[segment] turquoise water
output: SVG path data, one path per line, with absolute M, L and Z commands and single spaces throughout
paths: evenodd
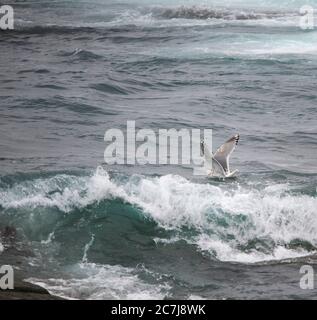
M 97 299 L 192 298 L 220 299 L 241 298 L 313 298 L 316 292 L 299 289 L 299 267 L 305 263 L 314 264 L 317 244 L 316 154 L 317 149 L 316 114 L 317 59 L 316 30 L 301 30 L 299 8 L 306 3 L 317 8 L 317 1 L 231 1 L 220 1 L 97 1 L 93 3 L 82 1 L 34 2 L 14 3 L 16 28 L 12 31 L 1 32 L 0 127 L 0 229 L 10 226 L 16 229 L 14 240 L 1 235 L 0 260 L 18 266 L 26 279 L 49 289 L 52 293 L 69 298 Z M 213 128 L 214 148 L 238 131 L 242 139 L 232 156 L 231 166 L 240 170 L 239 178 L 228 181 L 216 181 L 193 175 L 191 166 L 160 165 L 146 166 L 105 165 L 103 157 L 105 148 L 104 133 L 109 128 L 126 129 L 126 120 L 135 120 L 138 128 L 150 128 L 156 131 L 162 128 Z

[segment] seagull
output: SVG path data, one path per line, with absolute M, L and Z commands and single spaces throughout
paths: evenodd
M 229 159 L 231 154 L 235 148 L 239 141 L 241 135 L 237 134 L 228 140 L 222 145 L 218 148 L 214 155 L 210 152 L 205 142 L 201 140 L 201 149 L 202 153 L 205 158 L 205 166 L 207 170 L 207 175 L 211 177 L 226 177 L 224 178 L 233 177 L 239 170 L 230 171 L 229 163 Z

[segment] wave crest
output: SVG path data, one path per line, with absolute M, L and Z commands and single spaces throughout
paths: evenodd
M 202 7 L 194 6 L 190 7 L 184 6 L 169 8 L 165 8 L 157 11 L 162 18 L 169 19 L 199 19 L 203 20 L 210 19 L 238 20 L 247 20 L 268 19 L 277 18 L 285 16 L 285 13 L 277 12 L 262 12 L 248 11 L 236 10 L 218 9 L 214 9 L 206 7 Z
M 90 177 L 82 177 L 67 175 L 59 175 L 46 179 L 39 179 L 24 182 L 7 189 L 0 189 L 0 205 L 6 210 L 42 207 L 55 207 L 64 212 L 85 208 L 92 204 L 102 205 L 103 201 L 111 201 L 115 199 L 120 199 L 124 205 L 134 206 L 140 209 L 141 214 L 157 223 L 161 228 L 171 231 L 173 236 L 186 241 L 197 246 L 199 250 L 206 251 L 221 260 L 248 262 L 289 258 L 306 255 L 314 251 L 317 246 L 317 220 L 315 216 L 315 209 L 317 205 L 316 197 L 299 193 L 294 193 L 288 184 L 257 187 L 253 185 L 246 186 L 232 185 L 216 185 L 194 183 L 180 176 L 170 175 L 152 178 L 151 177 L 135 176 L 123 180 L 112 178 L 102 168 L 98 168 L 96 172 Z

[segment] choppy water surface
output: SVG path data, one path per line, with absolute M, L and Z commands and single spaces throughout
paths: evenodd
M 299 29 L 299 9 L 304 3 L 317 7 L 316 1 L 141 1 L 100 1 L 12 2 L 15 12 L 15 30 L 0 33 L 1 48 L 0 85 L 0 227 L 13 226 L 18 230 L 14 238 L 1 236 L 0 261 L 13 264 L 17 261 L 26 278 L 47 288 L 53 293 L 64 297 L 89 299 L 200 298 L 212 299 L 249 298 L 314 298 L 316 291 L 299 289 L 299 269 L 302 264 L 314 263 L 317 244 L 317 172 L 316 168 L 317 142 L 316 97 L 317 77 L 317 31 Z M 239 178 L 228 181 L 215 181 L 193 176 L 189 166 L 108 166 L 103 163 L 105 129 L 114 128 L 125 130 L 126 120 L 135 120 L 138 128 L 201 128 L 212 128 L 214 132 L 214 148 L 237 131 L 241 134 L 241 142 L 232 156 L 232 167 L 240 170 Z

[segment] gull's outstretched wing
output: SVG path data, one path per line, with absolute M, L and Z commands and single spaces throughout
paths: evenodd
M 205 168 L 209 171 L 211 171 L 213 175 L 218 176 L 225 176 L 225 172 L 223 168 L 219 163 L 217 160 L 215 160 L 212 154 L 209 150 L 205 142 L 202 141 L 201 144 L 201 151 L 205 158 Z
M 213 157 L 222 167 L 225 172 L 228 173 L 230 172 L 229 163 L 229 158 L 235 147 L 238 143 L 239 139 L 239 134 L 237 134 L 231 138 L 222 145 L 216 152 Z

